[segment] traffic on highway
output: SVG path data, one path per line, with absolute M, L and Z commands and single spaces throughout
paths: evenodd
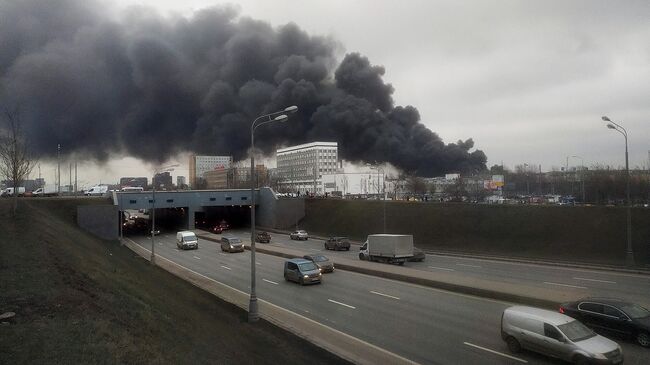
M 619 349 L 620 356 L 604 344 L 603 352 L 592 347 L 590 351 L 582 350 L 572 333 L 563 331 L 560 322 L 547 322 L 556 328 L 559 355 L 504 332 L 502 314 L 516 303 L 457 293 L 335 268 L 338 260 L 359 260 L 360 246 L 353 244 L 342 250 L 332 249 L 331 243 L 342 239 L 324 240 L 312 238 L 300 239 L 295 235 L 267 231 L 270 243 L 258 243 L 258 247 L 290 250 L 301 253 L 292 259 L 257 252 L 256 256 L 257 290 L 259 298 L 421 364 L 481 363 L 498 364 L 528 363 L 533 364 L 560 364 L 563 358 L 573 362 L 594 361 L 609 363 L 646 364 L 650 351 L 643 346 L 643 338 L 605 334 Z M 399 270 L 416 270 L 433 275 L 460 275 L 492 280 L 496 283 L 517 283 L 532 290 L 550 287 L 553 292 L 568 293 L 575 298 L 599 295 L 619 295 L 646 306 L 647 295 L 637 289 L 649 286 L 650 278 L 639 275 L 499 262 L 427 254 L 423 262 L 405 262 L 403 266 L 378 263 L 372 264 Z M 223 250 L 224 242 L 236 239 L 250 246 L 250 231 L 245 229 L 229 229 L 220 235 L 196 229 L 200 249 L 187 251 L 177 248 L 175 231 L 156 236 L 156 254 L 195 272 L 244 292 L 250 291 L 250 251 Z M 145 249 L 151 249 L 150 237 L 134 235 L 127 238 Z M 560 316 L 568 318 L 569 313 L 561 314 L 559 304 L 556 310 L 550 311 L 554 321 Z M 572 357 L 567 358 L 568 350 L 562 350 L 560 344 L 572 347 Z M 577 282 L 589 282 L 589 286 L 572 285 Z M 539 338 L 544 341 L 543 330 Z

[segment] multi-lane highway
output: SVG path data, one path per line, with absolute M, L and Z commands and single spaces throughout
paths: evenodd
M 542 289 L 555 289 L 570 293 L 572 297 L 599 296 L 623 298 L 650 307 L 650 275 L 565 267 L 512 262 L 439 255 L 427 255 L 425 262 L 411 262 L 406 264 L 407 267 L 433 273 L 444 273 L 448 276 L 453 275 L 490 281 L 496 283 L 503 283 L 524 284 L 529 290 Z M 273 240 L 270 246 L 284 247 L 302 250 L 306 252 L 318 252 L 324 249 L 323 241 L 312 239 L 308 241 L 291 241 L 287 235 L 279 234 L 273 234 Z M 352 259 L 358 259 L 358 245 L 353 245 L 350 251 L 327 251 L 327 255 L 333 258 L 340 257 Z M 251 236 L 249 232 L 241 231 L 236 233 L 246 237 Z
M 322 285 L 303 287 L 283 280 L 283 258 L 258 253 L 257 258 L 258 294 L 260 298 L 415 361 L 424 364 L 512 364 L 517 363 L 546 364 L 558 362 L 535 354 L 526 352 L 515 356 L 509 353 L 500 336 L 499 324 L 501 312 L 509 303 L 473 297 L 341 270 L 325 275 Z M 181 251 L 176 248 L 174 233 L 163 234 L 156 238 L 156 253 L 185 267 L 242 291 L 248 291 L 250 282 L 250 253 L 221 253 L 218 243 L 201 239 L 199 250 Z M 645 364 L 650 352 L 632 344 L 622 343 L 628 364 Z M 275 234 L 273 244 L 304 245 L 307 251 L 319 253 L 322 249 L 322 241 L 292 243 L 285 237 Z M 133 241 L 146 249 L 150 249 L 151 241 L 146 237 L 130 237 Z M 247 236 L 242 233 L 241 238 L 247 241 Z

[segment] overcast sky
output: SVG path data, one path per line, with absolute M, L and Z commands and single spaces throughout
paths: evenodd
M 565 165 L 567 156 L 583 156 L 586 165 L 597 163 L 615 166 L 624 165 L 624 141 L 622 135 L 607 129 L 600 116 L 607 115 L 629 130 L 630 166 L 647 167 L 650 140 L 650 1 L 380 1 L 376 0 L 338 1 L 247 0 L 237 2 L 242 15 L 269 22 L 275 26 L 292 22 L 313 35 L 330 35 L 341 43 L 341 57 L 347 52 L 359 52 L 369 58 L 371 63 L 386 66 L 385 80 L 395 87 L 394 99 L 397 105 L 413 105 L 419 109 L 423 122 L 447 143 L 471 137 L 488 158 L 488 166 L 503 163 L 511 167 L 517 164 L 542 165 L 543 170 Z M 208 0 L 115 0 L 119 7 L 145 5 L 162 13 L 175 12 L 191 17 L 193 10 L 228 3 Z M 136 174 L 143 169 L 137 161 L 125 159 L 111 163 L 106 171 L 86 170 L 90 180 Z M 570 165 L 579 165 L 579 159 L 570 159 Z M 176 174 L 187 175 L 184 165 Z

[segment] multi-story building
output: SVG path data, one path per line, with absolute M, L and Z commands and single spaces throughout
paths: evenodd
M 157 173 L 153 178 L 152 183 L 156 188 L 157 189 L 165 189 L 169 190 L 173 188 L 172 183 L 172 177 L 170 173 L 171 172 L 160 172 L 162 173 Z
M 203 178 L 205 182 L 205 189 L 225 189 L 229 187 L 229 178 L 231 169 L 218 169 L 216 170 L 207 171 L 203 174 Z
M 177 188 L 178 189 L 185 189 L 187 188 L 187 184 L 185 176 L 177 176 L 176 182 Z
M 143 189 L 147 189 L 148 185 L 148 178 L 146 177 L 124 177 L 120 178 L 120 189 L 126 187 L 142 187 Z
M 197 188 L 197 179 L 202 178 L 205 172 L 220 169 L 228 169 L 232 167 L 233 161 L 232 156 L 203 156 L 191 155 L 189 163 L 189 183 L 191 188 Z
M 324 194 L 322 175 L 327 174 L 332 174 L 338 172 L 338 147 L 337 142 L 314 142 L 276 150 L 278 186 L 280 189 L 303 193 L 309 192 L 319 194 Z

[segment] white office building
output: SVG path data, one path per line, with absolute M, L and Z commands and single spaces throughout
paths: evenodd
M 384 182 L 384 174 L 379 173 L 375 170 L 371 170 L 367 172 L 351 173 L 340 172 L 332 174 L 327 174 L 323 175 L 323 182 L 326 193 L 342 197 L 356 196 L 377 197 L 382 197 L 385 191 Z
M 228 169 L 232 167 L 233 161 L 232 156 L 203 156 L 191 155 L 189 163 L 189 176 L 190 174 L 189 182 L 191 187 L 195 189 L 197 178 L 202 178 L 205 172 L 215 170 Z
M 339 171 L 338 162 L 338 147 L 337 142 L 314 142 L 280 149 L 276 151 L 277 165 L 276 174 L 278 181 L 278 185 L 281 189 L 293 192 L 324 194 L 322 175 L 335 173 Z

